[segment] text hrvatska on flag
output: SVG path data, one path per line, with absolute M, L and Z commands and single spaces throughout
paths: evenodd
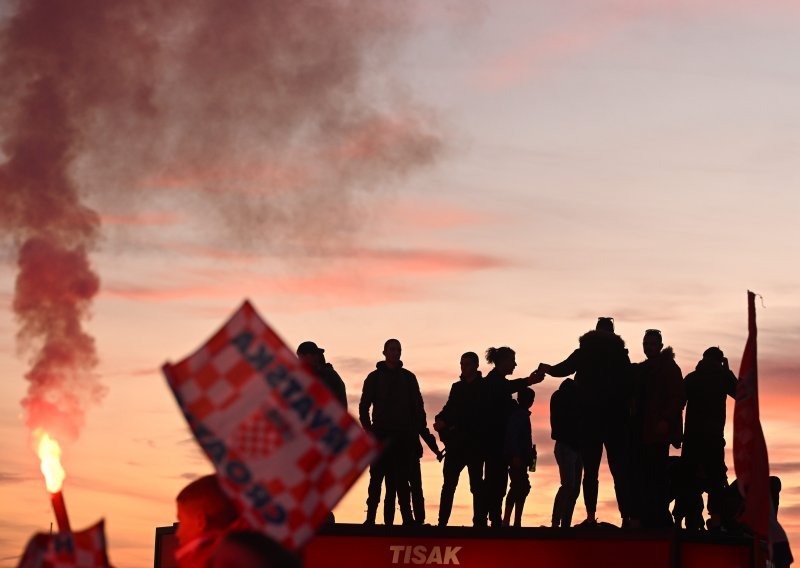
M 258 314 L 251 304 L 247 300 L 213 337 L 190 356 L 176 364 L 164 364 L 163 372 L 196 439 L 214 465 L 222 487 L 240 511 L 242 521 L 292 549 L 297 549 L 307 542 L 335 505 L 378 453 L 377 443 L 349 414 L 324 383 L 313 375 Z

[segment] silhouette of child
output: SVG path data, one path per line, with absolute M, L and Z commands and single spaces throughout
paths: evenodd
M 508 420 L 504 449 L 505 455 L 508 461 L 508 467 L 510 486 L 506 499 L 503 526 L 510 526 L 512 510 L 514 514 L 514 527 L 521 527 L 521 520 L 524 504 L 531 487 L 527 471 L 535 456 L 535 451 L 532 441 L 532 436 L 530 420 L 530 410 L 535 398 L 534 390 L 526 388 L 517 394 L 517 400 Z

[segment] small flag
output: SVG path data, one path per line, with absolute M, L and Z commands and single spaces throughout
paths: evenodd
M 324 383 L 303 367 L 295 355 L 262 319 L 249 302 L 245 302 L 223 327 L 196 352 L 177 364 L 165 364 L 162 370 L 198 442 L 215 467 L 223 488 L 236 505 L 245 523 L 292 549 L 298 549 L 313 536 L 315 530 L 377 454 L 377 443 L 349 414 Z
M 107 556 L 104 526 L 103 520 L 83 531 L 75 532 L 60 532 L 51 534 L 37 533 L 31 538 L 17 568 L 110 568 Z

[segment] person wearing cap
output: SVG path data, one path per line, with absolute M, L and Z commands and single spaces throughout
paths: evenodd
M 614 488 L 623 526 L 638 524 L 638 519 L 634 517 L 630 468 L 629 415 L 631 364 L 625 344 L 621 337 L 615 333 L 613 317 L 599 317 L 595 329 L 582 335 L 579 340 L 579 347 L 563 361 L 556 365 L 540 364 L 537 373 L 545 373 L 555 377 L 565 377 L 574 373 L 581 421 L 580 428 L 580 453 L 584 468 L 583 493 L 588 518 L 579 525 L 591 526 L 596 524 L 596 512 L 599 484 L 599 469 L 604 448 L 607 454 L 607 460 L 614 482 Z
M 684 381 L 686 397 L 686 413 L 683 444 L 681 456 L 688 479 L 685 528 L 698 530 L 703 528 L 702 511 L 703 507 L 702 492 L 708 493 L 707 509 L 709 514 L 708 528 L 715 529 L 721 525 L 720 509 L 727 484 L 727 469 L 724 458 L 724 431 L 726 420 L 726 397 L 734 397 L 738 380 L 729 367 L 727 358 L 719 347 L 710 347 L 704 353 L 695 370 L 687 375 Z
M 326 361 L 324 354 L 325 350 L 319 347 L 313 341 L 304 341 L 298 347 L 296 352 L 298 357 L 333 393 L 336 398 L 347 408 L 347 404 L 346 387 L 344 382 L 332 365 Z

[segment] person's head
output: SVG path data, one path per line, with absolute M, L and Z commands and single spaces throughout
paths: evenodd
M 530 388 L 526 388 L 518 392 L 517 397 L 517 401 L 520 407 L 525 408 L 529 408 L 533 405 L 535 398 L 535 392 Z
M 780 478 L 776 476 L 770 476 L 769 480 L 771 501 L 776 514 L 777 514 L 779 507 L 780 497 L 780 493 L 782 488 L 782 484 Z
M 177 513 L 179 524 L 176 534 L 180 547 L 208 532 L 223 529 L 232 523 L 239 516 L 233 504 L 227 497 L 220 486 L 216 475 L 207 475 L 194 480 L 182 489 L 176 497 Z
M 647 329 L 643 338 L 643 350 L 647 358 L 650 359 L 658 355 L 663 348 L 663 342 L 661 332 L 655 329 Z
M 224 537 L 217 546 L 211 558 L 209 568 L 300 568 L 299 560 L 275 541 L 260 533 L 252 531 L 234 531 Z
M 394 367 L 399 365 L 401 357 L 402 351 L 401 345 L 399 340 L 393 338 L 387 340 L 384 345 L 383 354 L 384 355 L 386 364 L 390 367 Z
M 721 366 L 723 362 L 724 358 L 724 354 L 722 350 L 718 347 L 710 347 L 704 351 L 703 356 L 703 360 L 704 362 L 714 366 Z
M 493 364 L 498 371 L 505 376 L 513 372 L 516 366 L 515 351 L 509 347 L 505 346 L 496 348 L 491 346 L 486 352 L 486 361 L 491 364 Z
M 603 331 L 607 332 L 614 333 L 615 330 L 614 325 L 614 317 L 599 317 L 595 329 L 599 331 Z
M 316 368 L 324 364 L 324 350 L 311 341 L 304 341 L 298 346 L 296 351 L 298 358 L 308 366 L 312 368 Z
M 477 372 L 480 364 L 479 357 L 475 352 L 466 352 L 461 356 L 460 363 L 461 372 L 462 376 L 470 377 L 474 376 Z

